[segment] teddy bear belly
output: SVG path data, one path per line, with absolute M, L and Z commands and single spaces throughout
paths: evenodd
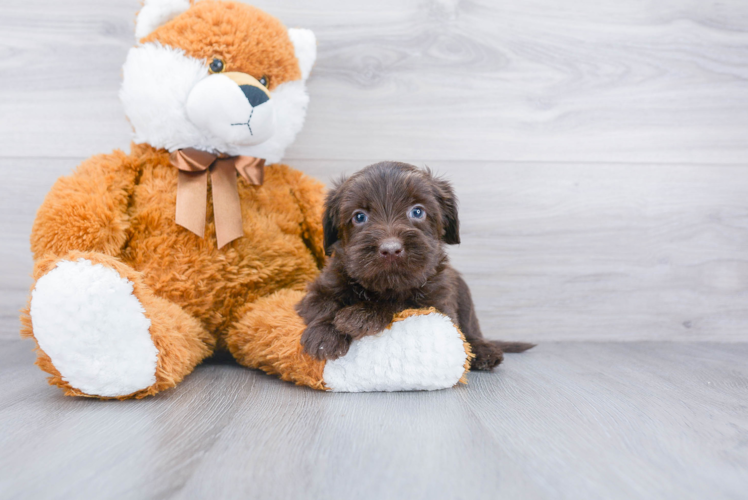
M 132 236 L 123 256 L 126 263 L 142 273 L 145 281 L 155 294 L 181 306 L 190 314 L 203 322 L 207 330 L 219 335 L 239 318 L 242 306 L 281 289 L 304 290 L 307 283 L 314 279 L 319 272 L 313 257 L 299 234 L 289 234 L 271 220 L 259 220 L 262 216 L 249 217 L 245 216 L 245 235 L 221 249 L 216 249 L 214 231 L 209 226 L 203 239 L 169 221 Z

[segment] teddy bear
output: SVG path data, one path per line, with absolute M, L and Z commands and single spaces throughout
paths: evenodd
M 175 386 L 216 350 L 228 350 L 240 364 L 313 389 L 337 391 L 431 390 L 451 387 L 464 380 L 472 354 L 460 331 L 447 317 L 434 310 L 409 310 L 398 315 L 384 332 L 355 341 L 346 355 L 336 360 L 318 360 L 305 353 L 299 340 L 306 326 L 293 309 L 325 262 L 322 225 L 323 184 L 279 162 L 303 125 L 308 101 L 306 82 L 316 58 L 316 38 L 308 29 L 288 29 L 267 13 L 241 2 L 212 0 L 146 0 L 136 19 L 136 43 L 124 62 L 120 97 L 134 133 L 130 154 L 120 151 L 91 157 L 54 184 L 37 213 L 30 238 L 34 262 L 32 293 L 22 316 L 22 335 L 36 341 L 37 364 L 66 395 L 113 399 L 142 398 Z

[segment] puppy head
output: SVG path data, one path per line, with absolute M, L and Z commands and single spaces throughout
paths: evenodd
M 349 178 L 339 181 L 329 193 L 326 202 L 324 218 L 325 249 L 329 256 L 334 249 L 343 260 L 347 273 L 364 287 L 373 291 L 402 290 L 421 286 L 436 270 L 444 255 L 442 244 L 459 244 L 459 223 L 457 211 L 457 201 L 449 182 L 437 178 L 428 170 L 421 170 L 412 165 L 394 162 L 382 162 L 367 167 Z

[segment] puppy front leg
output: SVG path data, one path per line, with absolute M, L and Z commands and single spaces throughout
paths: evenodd
M 347 354 L 352 341 L 351 337 L 340 332 L 330 322 L 316 320 L 308 325 L 301 338 L 301 343 L 308 354 L 318 359 L 324 360 L 336 359 Z
M 306 352 L 313 357 L 321 360 L 328 359 L 335 359 L 344 355 L 348 352 L 352 338 L 335 329 L 332 323 L 336 313 L 340 310 L 340 304 L 335 300 L 332 292 L 324 287 L 315 284 L 310 291 L 296 307 L 297 312 L 305 321 L 307 327 L 303 333 L 300 341 Z
M 337 330 L 349 336 L 353 339 L 358 339 L 368 335 L 372 335 L 378 333 L 386 328 L 392 321 L 395 314 L 399 311 L 393 305 L 378 303 L 360 303 L 340 309 L 336 314 L 333 323 Z

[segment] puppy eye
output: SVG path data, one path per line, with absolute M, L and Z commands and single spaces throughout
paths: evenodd
M 426 215 L 425 211 L 423 207 L 417 206 L 412 208 L 409 214 L 409 217 L 413 219 L 423 219 Z
M 259 80 L 258 79 L 259 83 L 266 87 L 267 87 L 269 80 L 267 76 L 265 75 L 263 75 Z
M 363 224 L 367 222 L 368 221 L 368 217 L 366 213 L 360 211 L 355 213 L 352 219 L 353 223 L 357 225 Z
M 211 73 L 222 73 L 225 68 L 224 62 L 220 59 L 218 58 L 214 58 L 209 65 L 209 69 Z

